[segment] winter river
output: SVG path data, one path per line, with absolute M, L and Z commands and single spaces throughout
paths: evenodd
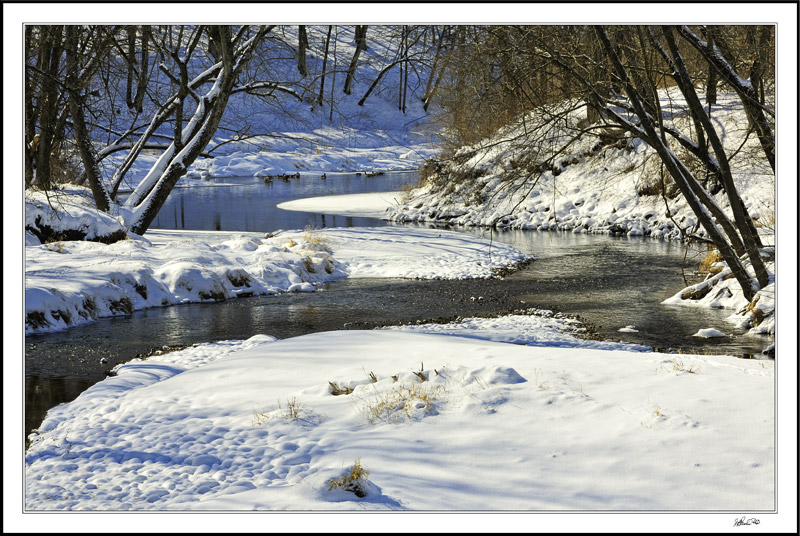
M 493 233 L 493 240 L 508 242 L 538 259 L 502 280 L 422 280 L 364 279 L 336 281 L 313 293 L 295 293 L 237 299 L 219 303 L 192 304 L 140 311 L 126 317 L 108 318 L 61 332 L 25 336 L 25 436 L 38 426 L 49 408 L 73 399 L 92 384 L 104 378 L 107 369 L 158 348 L 229 339 L 245 339 L 262 332 L 282 339 L 318 331 L 371 328 L 382 325 L 454 320 L 459 317 L 496 315 L 528 308 L 548 309 L 578 317 L 600 337 L 650 346 L 661 350 L 676 349 L 763 358 L 761 351 L 772 342 L 772 338 L 748 336 L 725 320 L 733 311 L 661 305 L 662 301 L 690 283 L 699 281 L 693 272 L 704 252 L 677 242 L 568 233 L 510 231 Z M 352 174 L 328 174 L 324 180 L 317 174 L 303 174 L 300 179 L 264 181 L 257 178 L 217 179 L 174 190 L 152 228 L 266 232 L 287 229 L 388 225 L 379 219 L 283 211 L 275 206 L 285 201 L 316 196 L 398 190 L 417 179 L 415 173 L 389 173 L 376 177 Z M 712 327 L 731 335 L 721 339 L 703 339 L 692 337 L 699 329 Z M 625 326 L 635 326 L 635 332 L 619 332 Z M 481 230 L 463 230 L 474 233 L 489 233 Z

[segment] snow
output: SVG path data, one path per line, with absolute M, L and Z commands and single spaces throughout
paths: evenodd
M 526 260 L 526 256 L 511 246 L 490 242 L 486 239 L 449 231 L 385 227 L 381 228 L 334 228 L 321 230 L 285 231 L 274 234 L 156 230 L 108 245 L 96 242 L 70 241 L 26 246 L 25 270 L 25 299 L 26 333 L 60 330 L 106 316 L 128 314 L 135 310 L 192 302 L 215 301 L 253 295 L 315 290 L 317 284 L 347 277 L 379 277 L 459 279 L 492 277 L 496 271 Z
M 774 448 L 765 438 L 773 437 L 773 396 L 774 362 L 744 360 L 723 356 L 672 355 L 633 351 L 621 343 L 602 351 L 561 331 L 564 325 L 557 317 L 533 316 L 538 341 L 535 346 L 505 343 L 519 319 L 488 321 L 470 320 L 460 325 L 387 330 L 326 332 L 274 342 L 269 336 L 199 345 L 185 350 L 118 366 L 116 375 L 94 385 L 74 401 L 51 409 L 26 455 L 26 508 L 32 511 L 75 510 L 277 511 L 402 510 L 425 511 L 490 510 L 516 511 L 613 510 L 771 510 L 774 506 Z M 364 498 L 330 486 L 358 460 L 369 475 Z M 559 345 L 537 345 L 551 338 L 560 340 Z M 352 392 L 335 396 L 332 386 Z M 747 422 L 747 434 L 740 433 L 741 422 Z
M 277 205 L 281 209 L 294 211 L 322 213 L 336 215 L 371 217 L 383 218 L 391 207 L 400 203 L 403 199 L 404 193 L 400 192 L 380 192 L 376 193 L 353 194 L 333 196 L 324 196 L 300 199 L 284 202 Z
M 705 328 L 700 330 L 692 336 L 703 338 L 715 338 L 726 337 L 726 335 L 720 331 L 716 329 L 712 328 Z

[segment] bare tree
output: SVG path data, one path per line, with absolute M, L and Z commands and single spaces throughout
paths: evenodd
M 352 83 L 354 79 L 359 56 L 362 51 L 367 49 L 366 41 L 367 25 L 356 25 L 355 28 L 355 36 L 354 36 L 356 47 L 347 72 L 347 75 L 344 86 L 344 93 L 349 95 L 352 91 Z
M 151 117 L 149 126 L 141 133 L 127 132 L 115 143 L 136 135 L 139 139 L 130 146 L 128 154 L 112 177 L 109 189 L 98 171 L 98 161 L 117 147 L 96 152 L 87 127 L 85 84 L 80 75 L 99 57 L 100 49 L 95 46 L 99 36 L 97 31 L 80 32 L 76 27 L 67 27 L 67 80 L 70 87 L 69 106 L 73 123 L 74 133 L 88 181 L 99 209 L 121 214 L 130 232 L 144 234 L 177 182 L 204 149 L 219 126 L 229 98 L 234 92 L 239 76 L 250 60 L 254 51 L 272 27 L 244 27 L 217 26 L 213 27 L 162 27 L 158 45 L 162 53 L 172 60 L 172 72 L 162 62 L 162 70 L 173 85 L 173 90 Z M 162 125 L 169 121 L 172 125 L 172 134 L 156 162 L 128 198 L 121 202 L 116 197 L 117 190 L 125 175 Z M 203 41 L 203 33 L 214 43 L 220 60 L 193 76 L 189 75 L 189 65 Z M 188 116 L 183 115 L 187 97 L 194 101 L 194 111 Z M 96 51 L 91 54 L 79 54 L 80 49 Z

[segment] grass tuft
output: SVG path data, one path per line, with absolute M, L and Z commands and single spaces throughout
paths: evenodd
M 357 497 L 362 498 L 367 495 L 365 485 L 368 480 L 369 472 L 364 469 L 360 462 L 360 458 L 356 458 L 354 463 L 343 476 L 338 479 L 332 479 L 328 480 L 329 486 L 328 491 L 340 488 L 346 491 L 354 493 Z
M 257 411 L 253 410 L 253 426 L 259 426 L 272 419 L 281 418 L 289 422 L 296 421 L 301 421 L 310 424 L 317 424 L 321 421 L 321 417 L 312 411 L 306 409 L 304 406 L 297 402 L 296 397 L 292 397 L 291 399 L 287 399 L 285 408 L 278 399 L 277 408 L 270 411 L 265 410 Z
M 377 394 L 363 405 L 362 412 L 370 424 L 384 423 L 395 424 L 420 415 L 430 415 L 436 413 L 436 405 L 446 394 L 445 386 L 432 384 L 427 383 L 413 383 L 409 385 L 402 384 L 396 387 Z
M 342 387 L 335 383 L 329 381 L 329 385 L 331 390 L 331 394 L 335 396 L 345 395 L 349 395 L 353 392 L 352 388 L 346 386 Z
M 716 273 L 721 270 L 715 270 L 712 266 L 717 263 L 723 260 L 721 253 L 717 249 L 712 249 L 703 259 L 700 264 L 699 269 L 700 273 L 703 274 Z

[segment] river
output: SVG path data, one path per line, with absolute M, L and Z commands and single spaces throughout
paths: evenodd
M 452 321 L 459 317 L 496 315 L 529 308 L 544 308 L 578 317 L 604 338 L 646 345 L 662 350 L 676 349 L 693 352 L 724 353 L 746 357 L 761 357 L 761 351 L 772 342 L 771 338 L 749 336 L 725 320 L 732 311 L 664 305 L 660 302 L 685 286 L 685 275 L 691 283 L 700 280 L 690 271 L 699 264 L 703 249 L 671 241 L 556 232 L 494 231 L 491 239 L 509 243 L 537 257 L 533 263 L 501 280 L 436 281 L 381 279 L 344 280 L 323 285 L 320 292 L 250 297 L 218 303 L 191 304 L 139 311 L 125 317 L 108 318 L 60 332 L 25 336 L 25 435 L 37 427 L 50 407 L 73 399 L 98 380 L 113 366 L 162 347 L 174 347 L 227 339 L 244 339 L 260 333 L 286 338 L 319 331 L 346 329 L 369 329 L 377 326 L 432 321 Z M 299 179 L 267 183 L 257 178 L 216 179 L 203 186 L 175 189 L 154 223 L 152 228 L 266 232 L 287 229 L 388 225 L 382 220 L 278 210 L 277 203 L 312 196 L 397 190 L 417 179 L 415 173 L 389 173 L 378 177 L 350 174 L 304 175 Z M 732 336 L 720 339 L 701 339 L 690 336 L 699 329 L 711 326 Z M 465 232 L 489 236 L 485 229 L 459 229 Z M 634 325 L 637 332 L 618 332 L 627 325 Z

